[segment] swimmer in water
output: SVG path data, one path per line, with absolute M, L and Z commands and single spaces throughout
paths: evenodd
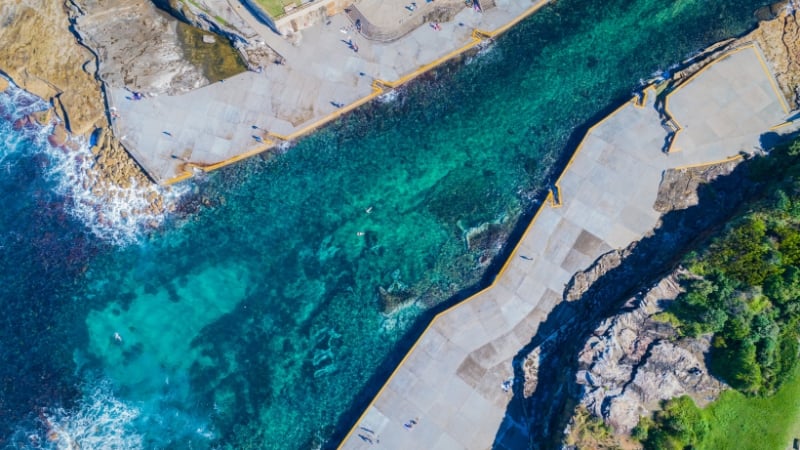
M 115 341 L 122 343 L 122 338 L 120 334 L 117 332 L 115 332 L 113 336 Z

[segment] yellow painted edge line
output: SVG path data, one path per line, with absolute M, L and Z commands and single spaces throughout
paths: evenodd
M 565 201 L 563 197 L 560 184 L 562 179 L 572 165 L 574 161 L 583 148 L 586 141 L 595 130 L 598 127 L 610 119 L 621 111 L 635 102 L 635 97 L 633 97 L 632 101 L 624 103 L 590 127 L 589 127 L 567 163 L 561 173 L 553 184 L 554 188 L 558 194 L 558 204 L 553 196 L 549 199 L 552 207 L 556 208 L 563 206 Z
M 721 164 L 737 160 L 743 159 L 743 155 L 739 154 L 732 156 L 718 160 L 709 162 L 705 162 L 676 167 L 671 169 L 676 170 L 684 170 L 709 166 Z
M 542 211 L 547 203 L 554 204 L 553 193 L 549 192 L 542 205 L 537 211 L 508 257 L 491 284 L 464 300 L 437 314 L 420 334 L 390 375 L 353 425 L 337 447 L 339 450 L 351 438 L 356 429 L 401 368 L 419 344 L 422 339 L 439 318 L 461 306 L 468 303 L 475 298 L 493 288 L 504 273 Z M 440 63 L 465 51 L 481 42 L 481 36 L 495 37 L 529 16 L 548 3 L 550 0 L 544 0 L 530 8 L 505 26 L 492 32 L 487 32 L 475 29 L 472 34 L 473 41 L 462 47 L 437 60 Z M 429 63 L 413 73 L 400 78 L 405 82 L 434 67 L 435 63 Z M 375 81 L 388 87 L 395 87 L 400 84 L 381 80 Z M 596 126 L 608 119 L 608 116 L 587 130 L 584 140 Z M 561 177 L 574 159 L 578 149 L 562 171 Z M 556 189 L 561 189 L 556 183 Z M 614 113 L 623 108 L 619 107 Z
M 491 38 L 503 33 L 523 20 L 537 11 L 544 6 L 550 2 L 550 0 L 542 0 L 527 9 L 520 14 L 509 22 L 497 29 L 490 31 L 474 30 L 478 33 L 484 36 Z
M 749 47 L 752 44 L 749 44 L 744 46 L 733 49 L 721 55 L 716 59 L 700 69 L 691 75 L 672 91 L 666 94 L 664 102 L 664 110 L 670 118 L 677 128 L 674 133 L 674 136 L 667 150 L 667 154 L 678 152 L 680 149 L 674 147 L 679 135 L 683 128 L 675 117 L 675 116 L 669 109 L 669 101 L 671 96 L 687 85 L 701 74 L 717 63 L 722 61 L 745 48 Z
M 384 87 L 395 88 L 480 44 L 484 37 L 490 38 L 499 35 L 526 18 L 551 1 L 543 0 L 526 10 L 510 22 L 498 29 L 490 32 L 479 30 L 473 30 L 471 39 L 468 43 L 433 61 L 424 65 L 395 81 L 389 81 L 377 79 L 372 84 L 373 92 L 303 128 L 288 135 L 283 135 L 269 131 L 267 135 L 285 141 L 289 141 L 305 135 L 373 99 L 384 92 Z M 238 155 L 217 163 L 206 166 L 193 165 L 207 171 L 212 171 L 231 164 L 264 151 L 271 147 L 265 147 Z M 179 175 L 165 181 L 166 186 L 188 179 L 192 176 L 191 172 L 184 171 Z
M 780 91 L 776 81 L 763 56 L 760 46 L 759 47 L 755 41 L 750 45 L 753 47 L 762 68 L 766 74 L 774 93 L 775 93 L 778 98 L 783 109 L 785 114 L 788 114 L 790 111 L 788 104 L 784 96 Z
M 478 292 L 447 309 L 439 313 L 433 318 L 407 352 L 356 421 L 337 448 L 340 449 L 350 438 L 370 410 L 416 348 L 425 335 L 442 316 L 468 303 L 494 287 L 505 272 L 538 218 L 544 207 L 548 205 L 552 208 L 562 207 L 564 201 L 561 193 L 560 182 L 582 149 L 585 142 L 597 127 L 632 103 L 637 107 L 643 108 L 645 103 L 641 106 L 637 106 L 636 97 L 633 97 L 632 101 L 625 103 L 589 128 L 554 184 L 554 188 L 558 193 L 559 202 L 556 206 L 553 190 L 549 192 L 507 259 L 494 278 L 492 283 Z M 679 90 L 702 72 L 733 54 L 753 44 L 749 44 L 726 53 L 699 70 L 666 96 L 664 108 L 678 128 L 675 133 L 675 137 L 672 142 L 673 145 L 679 132 L 683 129 L 668 109 L 668 101 L 670 96 Z M 735 155 L 721 160 L 673 168 L 677 170 L 713 165 L 727 162 L 742 158 L 742 155 Z M 655 87 L 651 86 L 645 89 L 645 94 L 652 88 L 655 95 Z M 530 9 L 534 11 L 547 2 L 545 2 Z M 475 29 L 475 33 L 483 35 L 488 34 Z M 773 80 L 771 73 L 767 72 L 769 80 Z M 669 149 L 669 152 L 678 150 Z M 782 96 L 778 96 L 783 101 Z
M 285 141 L 289 141 L 305 135 L 353 110 L 370 101 L 384 92 L 382 88 L 375 83 L 372 83 L 372 93 L 357 100 L 356 101 L 325 116 L 305 127 L 288 135 L 283 135 L 269 131 L 266 135 Z
M 790 125 L 794 123 L 795 122 L 790 121 L 786 121 L 779 124 L 773 126 L 769 128 L 769 131 L 775 131 L 779 129 L 783 128 Z
M 481 43 L 482 39 L 473 31 L 471 39 L 468 43 L 435 60 L 420 67 L 416 70 L 394 81 L 388 81 L 376 79 L 376 82 L 384 86 L 391 88 L 395 88 L 404 84 L 410 80 L 432 69 L 470 49 Z
M 656 94 L 654 85 L 650 84 L 642 91 L 642 96 L 640 101 L 635 95 L 632 100 L 635 107 L 642 109 L 646 107 L 648 100 L 648 96 L 651 95 L 655 96 Z
M 686 81 L 671 92 L 665 95 L 664 104 L 664 110 L 676 127 L 677 128 L 674 132 L 673 138 L 666 152 L 667 154 L 674 153 L 679 151 L 681 149 L 675 148 L 675 144 L 681 131 L 683 130 L 683 128 L 675 117 L 675 116 L 669 109 L 669 102 L 671 95 L 678 91 L 690 81 L 692 80 L 697 73 L 690 77 Z M 701 69 L 701 71 L 707 68 L 713 64 L 713 62 Z
M 554 185 L 558 191 L 560 202 L 556 204 L 553 192 L 549 192 L 524 231 L 506 260 L 499 270 L 490 284 L 476 293 L 435 315 L 419 336 L 375 395 L 338 446 L 337 449 L 341 449 L 345 443 L 349 440 L 362 421 L 403 366 L 425 335 L 441 317 L 465 305 L 495 287 L 508 268 L 545 207 L 557 208 L 563 205 L 559 183 L 583 147 L 585 141 L 597 127 L 608 120 L 626 107 L 630 106 L 630 101 L 620 106 L 611 113 L 590 127 L 587 131 L 568 162 L 565 166 Z
M 347 113 L 371 100 L 384 92 L 381 88 L 373 83 L 373 89 L 372 93 L 359 99 L 343 108 L 337 110 L 306 127 L 287 136 L 284 136 L 276 133 L 268 132 L 267 135 L 283 140 L 288 141 L 311 132 L 323 125 Z M 266 145 L 258 147 L 250 151 L 236 155 L 223 161 L 207 165 L 190 162 L 186 164 L 191 167 L 195 167 L 207 172 L 213 171 L 258 154 L 275 147 L 274 141 L 269 141 Z M 165 184 L 170 185 L 191 178 L 192 172 L 184 171 L 179 175 L 166 181 Z
M 192 178 L 193 174 L 192 173 L 187 171 L 183 171 L 178 175 L 165 181 L 164 184 L 168 186 L 179 182 L 182 181 Z
M 427 332 L 435 325 L 438 320 L 446 314 L 455 310 L 460 307 L 465 305 L 470 301 L 493 288 L 502 274 L 508 266 L 524 240 L 535 223 L 541 212 L 544 208 L 540 207 L 523 233 L 522 236 L 515 246 L 509 257 L 500 270 L 492 283 L 466 299 L 435 315 L 404 356 L 379 390 L 373 397 L 368 406 L 367 406 L 338 446 L 337 449 L 341 449 L 346 442 L 351 438 L 356 429 L 378 400 L 394 378 L 417 347 Z
M 212 171 L 249 157 L 253 156 L 275 147 L 275 143 L 272 141 L 268 141 L 265 145 L 260 146 L 249 151 L 222 161 L 206 166 L 197 164 L 189 163 L 190 166 L 199 168 L 205 171 Z
M 766 74 L 774 93 L 778 99 L 785 114 L 789 113 L 788 105 L 784 97 L 779 90 L 774 77 L 766 64 L 761 51 L 756 42 L 751 42 L 747 44 L 728 51 L 693 74 L 671 92 L 665 96 L 664 109 L 678 128 L 675 132 L 674 137 L 667 151 L 668 154 L 680 151 L 680 149 L 674 147 L 679 135 L 683 128 L 673 114 L 669 109 L 669 103 L 670 97 L 687 85 L 702 73 L 709 69 L 716 64 L 745 49 L 752 49 L 756 55 L 762 69 Z M 789 124 L 791 122 L 785 122 L 769 129 L 774 130 Z

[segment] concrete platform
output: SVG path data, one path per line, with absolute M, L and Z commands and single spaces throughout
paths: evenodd
M 290 140 L 307 133 L 348 111 L 479 43 L 487 36 L 504 30 L 545 4 L 548 0 L 498 0 L 496 7 L 481 13 L 465 8 L 450 22 L 442 23 L 439 32 L 425 25 L 392 43 L 381 43 L 367 40 L 359 36 L 350 20 L 343 13 L 332 17 L 329 24 L 321 24 L 303 30 L 295 46 L 259 22 L 240 5 L 235 5 L 234 10 L 268 44 L 285 58 L 285 64 L 267 67 L 261 73 L 247 72 L 183 95 L 150 97 L 132 101 L 132 93 L 123 89 L 108 88 L 109 107 L 115 108 L 114 131 L 126 148 L 155 181 L 168 184 L 191 176 L 193 169 L 212 169 L 267 149 L 283 140 Z M 354 51 L 348 42 L 358 45 L 358 52 Z
M 341 448 L 489 449 L 498 437 L 501 446 L 522 434 L 529 424 L 513 424 L 500 429 L 512 393 L 502 390 L 503 381 L 513 379 L 512 358 L 528 342 L 556 304 L 562 300 L 565 285 L 576 271 L 586 269 L 594 260 L 611 249 L 623 248 L 655 227 L 660 215 L 653 208 L 662 172 L 670 168 L 714 162 L 737 156 L 740 151 L 750 152 L 759 145 L 759 136 L 786 117 L 785 101 L 781 98 L 757 48 L 750 46 L 722 58 L 669 96 L 668 103 L 673 116 L 681 127 L 671 153 L 661 152 L 666 135 L 650 94 L 643 109 L 628 103 L 590 129 L 559 181 L 561 205 L 541 209 L 493 286 L 436 317 L 348 435 Z

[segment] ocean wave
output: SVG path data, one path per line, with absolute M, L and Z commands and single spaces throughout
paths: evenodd
M 502 50 L 496 45 L 494 39 L 488 39 L 481 42 L 477 47 L 477 52 L 472 55 L 466 57 L 464 63 L 466 65 L 471 65 L 475 63 L 490 64 L 501 63 L 504 56 Z
M 117 395 L 114 385 L 108 378 L 93 378 L 82 384 L 82 396 L 74 407 L 67 408 L 52 406 L 41 408 L 36 417 L 31 417 L 19 423 L 14 433 L 5 442 L 5 449 L 82 450 L 135 450 L 147 448 L 188 448 L 203 449 L 212 448 L 213 441 L 218 438 L 210 422 L 210 416 L 202 416 L 187 412 L 177 405 L 183 404 L 187 399 L 175 397 L 187 394 L 183 391 L 184 383 L 169 383 L 169 376 L 165 380 L 164 391 L 159 395 L 148 397 L 143 401 L 131 401 Z
M 65 208 L 68 213 L 86 226 L 91 233 L 102 240 L 122 246 L 134 243 L 149 231 L 162 225 L 169 211 L 175 210 L 182 195 L 190 190 L 190 186 L 164 187 L 151 183 L 141 183 L 131 178 L 130 186 L 122 187 L 109 182 L 98 186 L 99 172 L 95 167 L 96 160 L 89 144 L 83 137 L 68 136 L 65 145 L 56 146 L 48 139 L 61 121 L 55 116 L 45 125 L 30 119 L 31 115 L 50 109 L 49 104 L 12 84 L 0 97 L 0 133 L 3 145 L 0 149 L 0 170 L 10 171 L 14 169 L 11 156 L 39 154 L 47 155 L 47 164 L 43 172 L 47 180 L 53 183 L 55 192 L 66 199 Z M 152 208 L 157 198 L 159 208 Z
M 140 415 L 140 410 L 115 398 L 109 383 L 103 382 L 84 398 L 79 408 L 72 412 L 61 409 L 50 410 L 43 412 L 42 419 L 47 429 L 47 441 L 51 444 L 46 447 L 57 449 L 72 449 L 79 448 L 83 450 L 102 449 L 112 450 L 119 449 L 128 449 L 132 450 L 143 448 L 143 439 L 135 430 L 133 424 Z
M 82 139 L 70 138 L 76 140 L 79 145 L 75 150 L 64 151 L 46 144 L 44 148 L 52 163 L 47 173 L 56 183 L 55 191 L 69 200 L 67 210 L 70 214 L 78 219 L 97 237 L 121 246 L 137 242 L 147 231 L 155 229 L 162 225 L 169 211 L 175 210 L 182 195 L 190 190 L 188 186 L 165 188 L 153 183 L 141 185 L 134 178 L 130 178 L 130 186 L 124 187 L 106 183 L 99 191 L 95 189 L 94 157 L 88 144 Z M 162 208 L 155 210 L 150 207 L 155 199 L 161 199 Z
M 384 104 L 388 103 L 392 103 L 398 99 L 399 95 L 399 91 L 396 89 L 392 89 L 382 94 L 377 97 L 377 101 Z

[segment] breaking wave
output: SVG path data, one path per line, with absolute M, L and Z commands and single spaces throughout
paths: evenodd
M 83 450 L 103 449 L 112 450 L 133 450 L 143 448 L 143 438 L 135 431 L 134 422 L 140 415 L 140 410 L 115 398 L 109 383 L 102 383 L 84 398 L 79 408 L 73 412 L 66 411 L 60 408 L 43 412 L 42 419 L 47 430 L 46 439 L 48 443 L 44 448 L 63 449 L 74 449 L 79 448 Z
M 14 158 L 42 154 L 47 157 L 43 172 L 47 180 L 53 183 L 55 192 L 65 198 L 65 211 L 85 225 L 92 234 L 105 241 L 118 245 L 127 245 L 135 242 L 148 231 L 158 227 L 164 222 L 168 212 L 175 209 L 181 196 L 189 190 L 189 186 L 175 187 L 164 187 L 151 183 L 144 185 L 132 179 L 130 187 L 121 187 L 107 183 L 99 190 L 95 181 L 98 176 L 95 158 L 89 143 L 82 137 L 68 136 L 66 145 L 54 146 L 48 139 L 60 121 L 56 117 L 44 126 L 30 116 L 49 109 L 50 105 L 41 99 L 11 84 L 5 92 L 0 93 L 0 134 L 3 144 L 0 148 L 0 172 L 10 173 L 14 168 Z M 157 198 L 159 208 L 151 207 Z

